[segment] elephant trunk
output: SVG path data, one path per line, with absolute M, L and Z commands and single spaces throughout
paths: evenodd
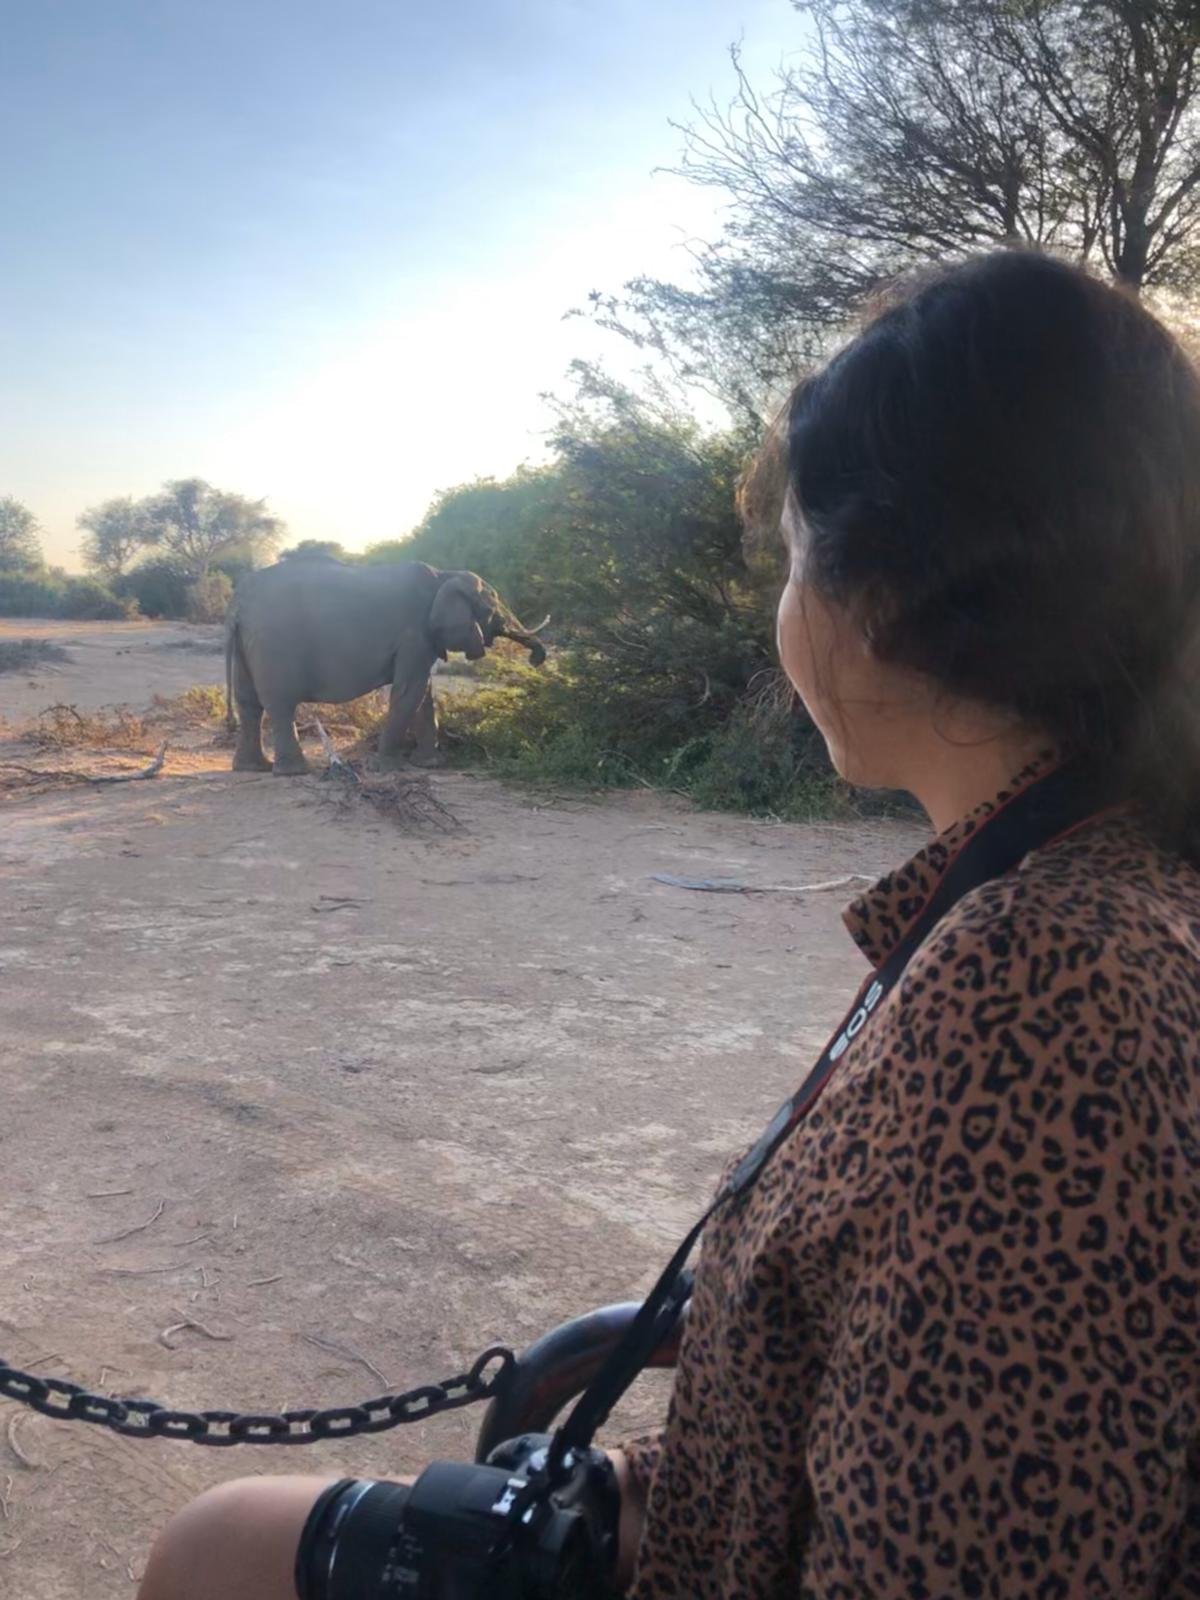
M 529 651 L 531 666 L 540 667 L 546 659 L 546 649 L 542 642 L 532 634 L 516 625 L 499 629 L 497 636 L 506 637 L 523 646 Z
M 546 659 L 546 648 L 537 635 L 551 621 L 548 614 L 535 629 L 526 629 L 509 609 L 502 602 L 494 614 L 493 624 L 489 631 L 491 637 L 506 637 L 528 649 L 532 666 L 540 667 Z

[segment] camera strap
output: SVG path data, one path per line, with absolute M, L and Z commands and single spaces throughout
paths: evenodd
M 1015 869 L 1026 856 L 1120 806 L 1097 810 L 1098 785 L 1094 771 L 1075 759 L 1014 794 L 960 844 L 924 906 L 885 961 L 866 979 L 847 1013 L 799 1089 L 782 1104 L 759 1139 L 738 1164 L 709 1207 L 680 1244 L 629 1327 L 553 1437 L 546 1476 L 553 1482 L 569 1452 L 585 1449 L 671 1328 L 691 1292 L 692 1275 L 684 1268 L 707 1222 L 717 1211 L 748 1194 L 781 1144 L 813 1108 L 852 1040 L 867 1026 L 874 1012 L 899 981 L 909 961 L 945 914 L 970 891 Z

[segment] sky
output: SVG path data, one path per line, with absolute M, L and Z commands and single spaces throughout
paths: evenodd
M 47 559 L 78 569 L 78 512 L 111 496 L 148 494 L 169 478 L 195 475 L 267 502 L 296 538 L 338 538 L 352 550 L 411 529 L 439 489 L 540 458 L 549 415 L 539 395 L 567 391 L 566 366 L 577 355 L 626 371 L 634 358 L 622 341 L 564 313 L 639 273 L 687 279 L 686 239 L 716 236 L 720 196 L 660 172 L 678 159 L 691 99 L 732 93 L 728 46 L 740 38 L 748 69 L 761 80 L 795 43 L 797 20 L 788 0 L 241 0 L 12 0 L 0 46 L 0 183 L 5 239 L 0 266 L 0 491 L 26 502 L 42 522 Z

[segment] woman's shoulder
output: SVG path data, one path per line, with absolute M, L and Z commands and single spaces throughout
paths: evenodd
M 1200 1013 L 1200 870 L 1159 848 L 1134 819 L 1108 818 L 1028 857 L 1019 870 L 970 892 L 947 915 L 908 965 L 891 1013 L 891 1046 L 906 1038 L 909 1053 L 944 1059 L 1002 1057 L 1012 1066 L 1023 1060 L 1025 1082 L 1037 1082 L 1046 1064 L 1068 1060 L 1079 1079 L 1109 1078 L 1114 1061 L 1143 1065 L 1173 1095 L 1192 1092 L 1195 1075 L 1195 1026 Z
M 1027 857 L 1016 871 L 971 891 L 940 922 L 925 950 L 944 963 L 959 951 L 973 976 L 1007 988 L 1032 964 L 1079 975 L 1092 966 L 1127 974 L 1131 980 L 1156 979 L 1167 965 L 1181 964 L 1200 980 L 1200 869 L 1157 844 L 1136 817 L 1121 814 L 1100 819 Z
M 1197 1080 L 1196 1028 L 1200 1013 L 1200 872 L 1165 855 L 1135 829 L 1107 822 L 1028 859 L 1020 871 L 972 892 L 953 908 L 914 957 L 863 1043 L 872 1088 L 875 1136 L 910 1181 L 923 1161 L 990 1159 L 999 1150 L 1016 1162 L 1033 1137 L 1061 1155 L 1091 1146 L 1115 1159 L 1136 1147 L 1144 1156 L 1143 1141 L 1181 1138 L 1191 1170 L 1200 1175 L 1200 1127 L 1194 1130 Z

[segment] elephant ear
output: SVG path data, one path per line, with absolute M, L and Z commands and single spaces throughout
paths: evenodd
M 447 650 L 463 651 L 470 659 L 477 659 L 485 654 L 485 641 L 475 616 L 480 595 L 481 581 L 471 573 L 456 573 L 448 576 L 438 589 L 429 612 L 429 631 L 439 652 L 444 658 Z

